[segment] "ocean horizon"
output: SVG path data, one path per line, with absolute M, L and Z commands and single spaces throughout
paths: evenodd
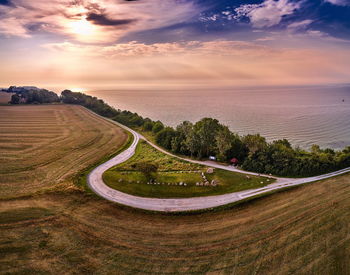
M 144 117 L 148 117 L 154 120 L 159 120 L 168 125 L 173 127 L 185 120 L 195 122 L 204 117 L 212 117 L 217 119 L 222 123 L 228 126 L 233 131 L 241 135 L 260 133 L 269 141 L 286 138 L 295 146 L 299 146 L 304 149 L 309 149 L 312 144 L 317 144 L 324 148 L 340 149 L 350 145 L 350 85 L 329 85 L 325 86 L 275 87 L 234 88 L 186 89 L 147 90 L 135 89 L 98 89 L 86 91 L 87 93 L 102 99 L 115 108 L 135 112 Z

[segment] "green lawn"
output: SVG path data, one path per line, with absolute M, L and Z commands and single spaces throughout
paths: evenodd
M 214 169 L 213 174 L 207 173 L 207 167 L 183 161 L 160 152 L 143 141 L 141 141 L 136 150 L 136 154 L 126 162 L 122 164 L 112 168 L 104 173 L 103 178 L 105 183 L 112 188 L 127 193 L 143 197 L 166 198 L 179 198 L 205 196 L 216 195 L 240 191 L 248 189 L 262 187 L 274 181 L 263 177 L 251 176 L 247 179 L 246 175 L 219 169 Z M 134 165 L 140 162 L 146 162 L 158 165 L 157 173 L 153 173 L 148 177 L 136 169 Z M 206 180 L 202 178 L 202 172 L 204 173 Z

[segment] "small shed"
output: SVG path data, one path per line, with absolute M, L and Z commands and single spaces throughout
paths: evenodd
M 239 161 L 238 160 L 237 158 L 232 158 L 230 161 L 231 164 L 236 165 L 237 165 Z

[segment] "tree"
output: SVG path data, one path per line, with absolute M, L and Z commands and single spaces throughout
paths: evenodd
M 199 147 L 198 155 L 199 157 L 208 156 L 215 151 L 216 145 L 216 141 L 215 139 L 217 132 L 221 127 L 217 119 L 209 118 L 203 118 L 203 119 L 197 122 L 194 126 L 195 131 L 198 136 L 200 144 L 200 149 Z
M 167 127 L 157 133 L 156 138 L 156 142 L 161 146 L 167 149 L 172 149 L 172 142 L 176 135 L 176 133 L 174 129 L 170 127 Z
M 190 132 L 187 135 L 185 141 L 184 139 L 184 144 L 190 153 L 191 158 L 192 157 L 198 153 L 200 146 L 200 142 L 199 137 L 195 130 L 192 128 Z
M 193 130 L 193 124 L 188 121 L 184 121 L 176 127 L 176 137 L 173 139 L 172 144 L 172 150 L 175 152 L 181 153 L 187 155 L 190 153 L 186 143 L 186 139 L 190 134 Z
M 248 154 L 248 149 L 243 143 L 238 135 L 234 133 L 232 133 L 231 138 L 231 148 L 228 150 L 227 155 L 230 158 L 237 158 L 241 163 L 244 161 Z
M 10 103 L 13 104 L 19 104 L 21 99 L 17 94 L 15 94 L 11 96 L 11 100 Z
M 153 125 L 152 131 L 153 133 L 157 133 L 161 131 L 163 128 L 164 130 L 164 126 L 162 122 L 158 121 Z
M 158 166 L 154 164 L 146 162 L 138 162 L 140 163 L 136 163 L 135 168 L 139 171 L 144 174 L 147 179 L 150 179 L 152 173 L 156 173 L 158 169 Z
M 266 148 L 267 146 L 267 144 L 266 139 L 258 134 L 254 134 L 256 135 L 247 135 L 243 137 L 242 141 L 245 146 L 249 149 L 249 154 L 251 155 Z
M 146 131 L 151 131 L 153 127 L 153 123 L 150 121 L 146 121 L 143 126 L 143 129 Z
M 314 143 L 311 147 L 311 152 L 314 154 L 319 154 L 321 151 L 320 146 L 315 144 Z
M 232 145 L 233 134 L 232 133 L 227 126 L 223 126 L 217 133 L 216 138 L 215 136 L 217 151 L 218 149 L 218 158 L 221 160 L 227 160 L 227 153 L 231 147 Z

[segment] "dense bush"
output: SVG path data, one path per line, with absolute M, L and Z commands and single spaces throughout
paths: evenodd
M 69 90 L 64 90 L 61 94 L 61 99 L 63 103 L 74 104 L 82 105 L 83 106 L 89 109 L 90 109 L 100 115 L 111 118 L 116 116 L 119 112 L 118 111 L 111 107 L 102 100 L 95 97 L 89 96 L 82 93 L 77 92 L 73 92 Z

